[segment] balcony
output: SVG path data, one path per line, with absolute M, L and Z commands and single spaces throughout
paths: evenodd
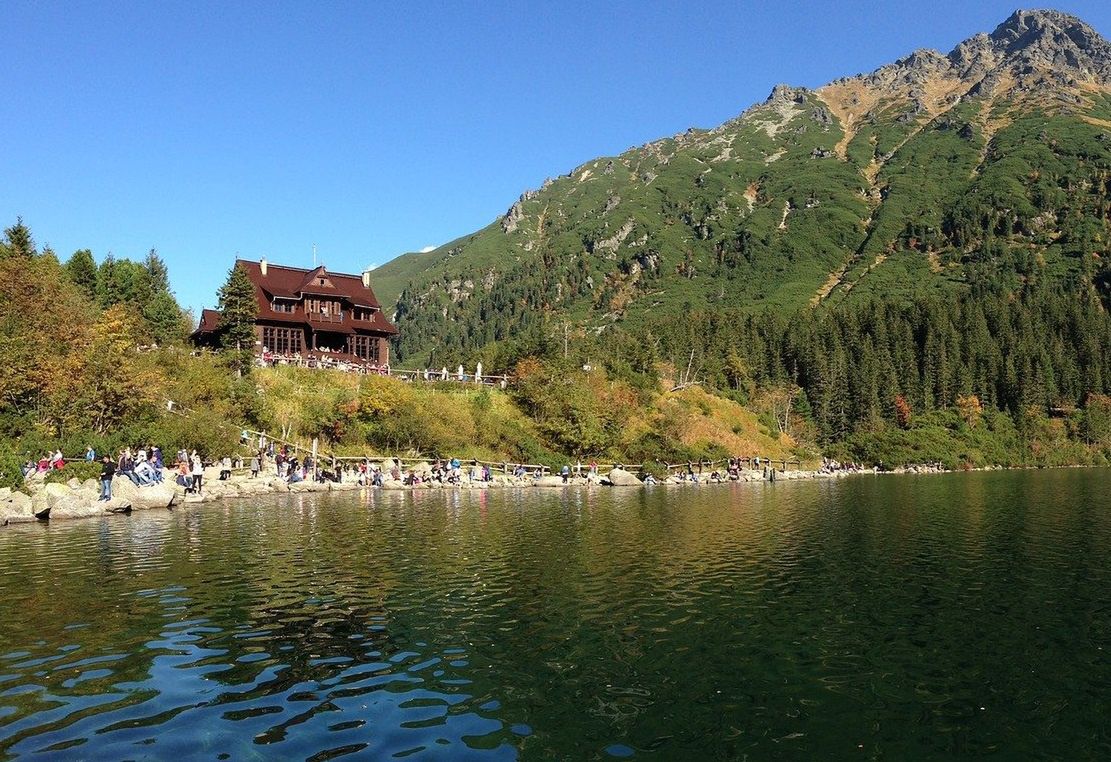
M 309 311 L 306 312 L 309 321 L 316 323 L 338 324 L 344 322 L 344 313 L 342 310 L 337 313 L 329 313 Z

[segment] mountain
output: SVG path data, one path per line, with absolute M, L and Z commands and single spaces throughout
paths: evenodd
M 428 253 L 404 255 L 375 271 L 376 288 L 388 299 L 397 293 L 398 357 L 457 356 L 559 320 L 586 334 L 618 327 L 635 337 L 652 325 L 681 322 L 693 311 L 735 310 L 786 315 L 878 299 L 896 303 L 930 295 L 957 295 L 983 285 L 1012 290 L 1037 279 L 1092 292 L 1110 281 L 1104 260 L 1111 200 L 1111 44 L 1078 18 L 1055 11 L 1017 11 L 990 34 L 976 34 L 946 54 L 924 49 L 870 73 L 841 79 L 815 90 L 777 84 L 765 102 L 711 130 L 693 129 L 584 164 L 517 199 L 499 220 Z

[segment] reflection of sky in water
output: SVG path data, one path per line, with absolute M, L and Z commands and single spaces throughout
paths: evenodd
M 1111 629 L 1107 556 L 1111 533 L 1107 472 L 1087 471 L 629 490 L 522 490 L 299 496 L 14 529 L 0 535 L 0 754 L 125 758 L 326 759 L 350 754 L 360 758 L 578 758 L 659 755 L 663 758 L 845 756 L 863 750 L 905 758 L 1032 749 L 1052 735 L 1056 753 L 1096 748 L 1098 719 L 1107 716 L 1108 663 L 1098 647 Z

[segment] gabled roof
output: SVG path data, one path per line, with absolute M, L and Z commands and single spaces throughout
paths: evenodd
M 267 273 L 263 277 L 260 262 L 239 259 L 235 265 L 243 269 L 254 286 L 257 308 L 257 320 L 262 322 L 306 326 L 316 330 L 351 334 L 361 331 L 397 334 L 397 329 L 385 316 L 371 288 L 364 285 L 362 276 L 349 274 L 328 272 L 323 265 L 311 269 L 297 268 L 267 263 Z M 305 295 L 330 297 L 345 303 L 345 318 L 343 324 L 308 322 L 300 306 L 297 313 L 277 312 L 272 309 L 272 302 L 274 298 L 300 301 Z M 218 329 L 221 315 L 217 310 L 204 309 L 196 334 L 209 333 Z M 347 305 L 374 310 L 369 320 L 354 320 Z M 322 277 L 327 282 L 322 286 L 319 281 Z
M 267 274 L 262 276 L 260 261 L 236 260 L 236 265 L 243 268 L 255 287 L 259 320 L 304 323 L 304 317 L 274 311 L 270 305 L 273 297 L 298 300 L 307 295 L 324 295 L 344 301 L 351 305 L 375 310 L 371 320 L 353 322 L 354 327 L 396 335 L 397 330 L 381 312 L 381 307 L 371 288 L 364 285 L 361 275 L 330 272 L 322 265 L 312 269 L 297 268 L 267 263 Z M 329 330 L 325 326 L 313 325 L 317 330 Z M 322 286 L 317 282 L 323 277 L 327 282 Z
M 200 334 L 215 333 L 219 327 L 221 315 L 219 311 L 211 309 L 202 309 L 199 324 L 193 334 L 195 336 Z
M 347 300 L 354 304 L 381 309 L 371 287 L 364 286 L 361 275 L 328 272 L 323 265 L 311 269 L 297 268 L 267 263 L 267 274 L 262 276 L 260 262 L 239 259 L 235 264 L 243 268 L 256 288 L 271 296 L 290 298 L 299 298 L 305 293 L 333 295 Z M 329 280 L 329 285 L 321 287 L 315 282 L 322 276 Z

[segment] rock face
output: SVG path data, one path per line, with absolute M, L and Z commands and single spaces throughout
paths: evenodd
M 642 486 L 642 483 L 638 477 L 631 473 L 623 469 L 615 468 L 608 473 L 607 478 L 611 486 L 625 487 L 630 486 Z

